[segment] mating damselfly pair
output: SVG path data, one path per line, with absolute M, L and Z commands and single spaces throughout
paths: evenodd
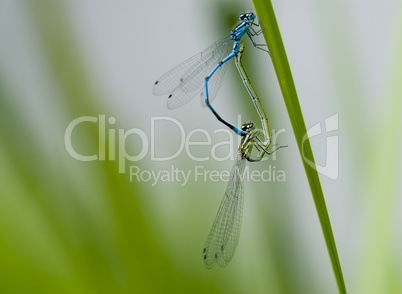
M 155 95 L 169 94 L 167 102 L 168 109 L 175 109 L 185 104 L 198 95 L 204 99 L 206 104 L 218 120 L 230 128 L 237 134 L 243 136 L 238 151 L 238 156 L 231 171 L 225 194 L 220 206 L 215 220 L 203 250 L 204 265 L 208 268 L 212 268 L 217 262 L 220 266 L 224 266 L 232 259 L 238 243 L 241 225 L 243 201 L 243 174 L 246 161 L 261 161 L 265 154 L 270 154 L 276 150 L 268 151 L 271 142 L 268 125 L 268 121 L 259 99 L 249 80 L 241 62 L 244 46 L 241 42 L 242 37 L 246 34 L 255 47 L 269 53 L 266 49 L 260 47 L 265 45 L 258 44 L 252 39 L 263 31 L 254 29 L 259 28 L 259 24 L 255 22 L 256 15 L 250 12 L 239 15 L 240 23 L 234 27 L 229 36 L 217 41 L 202 52 L 175 67 L 160 77 L 154 84 L 153 91 Z M 244 124 L 239 128 L 223 119 L 210 104 L 216 95 L 223 79 L 227 63 L 233 56 L 243 82 L 253 102 L 260 117 L 262 125 L 262 130 L 257 130 L 252 122 Z M 258 149 L 258 155 L 252 155 L 253 148 Z M 258 137 L 262 132 L 264 139 Z

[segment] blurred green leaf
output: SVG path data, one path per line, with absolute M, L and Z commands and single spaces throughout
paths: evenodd
M 0 131 L 4 139 L 0 148 L 1 167 L 0 174 L 4 183 L 1 187 L 0 212 L 0 292 L 5 293 L 162 293 L 215 292 L 214 286 L 179 271 L 167 256 L 145 216 L 139 201 L 139 195 L 148 194 L 150 190 L 140 185 L 129 182 L 125 175 L 119 174 L 117 161 L 99 161 L 83 164 L 70 158 L 63 147 L 63 135 L 68 122 L 80 116 L 97 115 L 107 113 L 107 109 L 98 102 L 97 92 L 92 85 L 72 32 L 62 3 L 55 1 L 26 1 L 33 30 L 39 40 L 47 68 L 52 77 L 53 86 L 58 89 L 61 100 L 54 104 L 62 109 L 52 109 L 63 113 L 66 117 L 58 131 L 56 138 L 52 138 L 54 153 L 42 149 L 42 135 L 47 131 L 25 116 L 13 94 L 4 87 L 5 82 L 0 79 Z M 98 129 L 91 129 L 77 139 L 81 142 L 93 146 L 98 146 Z M 61 122 L 49 121 L 49 125 L 59 126 Z

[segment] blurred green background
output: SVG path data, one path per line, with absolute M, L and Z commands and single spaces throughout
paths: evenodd
M 242 232 L 236 255 L 227 267 L 208 270 L 203 265 L 201 252 L 226 186 L 226 182 L 190 179 L 189 183 L 140 181 L 129 177 L 130 166 L 149 171 L 168 170 L 172 167 L 194 172 L 194 166 L 204 166 L 205 170 L 230 170 L 233 160 L 213 160 L 210 146 L 193 147 L 192 154 L 211 159 L 200 162 L 194 160 L 183 150 L 178 157 L 167 161 L 152 160 L 152 141 L 156 157 L 167 156 L 177 150 L 181 137 L 178 127 L 171 122 L 156 122 L 152 140 L 152 117 L 169 117 L 180 122 L 186 135 L 201 127 L 211 135 L 213 145 L 229 138 L 208 110 L 194 102 L 171 112 L 165 107 L 166 97 L 152 96 L 152 84 L 162 73 L 226 34 L 236 22 L 238 14 L 253 8 L 249 1 L 122 1 L 30 1 L 0 0 L 0 293 L 338 293 L 312 199 L 270 59 L 246 42 L 244 65 L 262 101 L 272 129 L 285 129 L 278 142 L 290 146 L 277 153 L 275 161 L 249 165 L 250 169 L 264 171 L 269 164 L 286 173 L 286 182 L 246 182 Z M 339 137 L 339 154 L 326 154 L 326 133 L 311 140 L 318 165 L 324 165 L 327 157 L 339 158 L 339 179 L 321 178 L 348 293 L 402 293 L 401 214 L 401 151 L 402 69 L 402 6 L 400 1 L 292 1 L 273 1 L 308 129 L 335 114 L 339 114 L 339 129 L 332 134 Z M 232 64 L 214 106 L 224 117 L 234 122 L 241 112 L 243 121 L 259 119 Z M 72 132 L 71 145 L 81 155 L 106 154 L 105 158 L 86 162 L 73 159 L 65 144 L 65 133 L 70 123 L 80 117 L 99 117 L 106 117 L 106 141 L 100 134 L 99 123 L 82 123 Z M 149 139 L 149 146 L 137 135 L 128 136 L 124 147 L 131 156 L 146 152 L 141 160 L 126 161 L 125 173 L 119 173 L 119 131 L 133 130 Z M 190 139 L 204 141 L 206 136 L 197 135 Z M 115 131 L 115 146 L 109 144 Z M 229 151 L 220 150 L 222 158 Z

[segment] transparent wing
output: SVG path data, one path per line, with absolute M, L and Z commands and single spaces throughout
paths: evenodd
M 229 35 L 211 45 L 203 51 L 178 65 L 160 77 L 155 83 L 153 87 L 153 95 L 160 95 L 169 94 L 167 105 L 169 109 L 175 109 L 185 104 L 194 98 L 198 94 L 204 96 L 204 79 L 219 62 L 231 52 L 233 43 Z M 209 97 L 211 101 L 216 95 L 222 81 L 226 66 L 224 63 L 214 74 L 208 83 Z
M 237 247 L 241 228 L 244 186 L 243 183 L 244 172 L 246 160 L 240 158 L 239 155 L 231 171 L 230 178 L 225 193 L 224 197 L 221 203 L 215 220 L 212 227 L 205 245 L 203 253 L 204 263 L 207 268 L 212 268 L 217 262 L 221 267 L 225 266 L 229 263 L 233 256 Z

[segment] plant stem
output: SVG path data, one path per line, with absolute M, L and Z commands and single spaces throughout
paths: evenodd
M 296 90 L 288 61 L 272 5 L 271 0 L 253 0 L 253 4 L 257 13 L 266 43 L 268 47 L 283 97 L 298 147 L 314 201 L 321 226 L 337 284 L 339 293 L 347 293 L 340 264 L 335 242 L 327 209 L 312 151 L 309 139 L 305 136 L 307 132 Z

